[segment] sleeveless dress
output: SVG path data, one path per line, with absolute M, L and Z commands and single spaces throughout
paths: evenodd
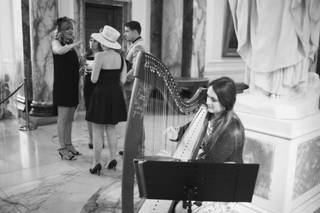
M 84 88 L 83 86 L 84 98 L 86 111 L 87 111 L 89 107 L 90 101 L 93 91 L 94 87 L 94 83 L 91 82 L 91 73 L 93 72 L 86 72 L 84 78 Z M 94 59 L 94 57 L 90 56 L 87 57 L 87 61 L 88 63 L 90 62 L 91 64 Z
M 70 107 L 74 107 L 78 105 L 78 97 L 79 75 L 79 64 L 78 57 L 76 51 L 73 49 L 62 55 L 54 54 L 53 53 L 54 69 L 53 96 L 53 104 L 56 108 L 57 106 Z
M 116 124 L 119 122 L 127 120 L 127 115 L 125 102 L 122 89 L 120 85 L 120 76 L 123 66 L 124 61 L 121 57 L 121 69 L 101 69 L 98 79 L 97 83 L 95 85 L 90 101 L 89 107 L 86 114 L 86 120 L 94 123 L 101 124 Z

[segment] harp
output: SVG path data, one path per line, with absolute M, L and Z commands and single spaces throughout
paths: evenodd
M 194 158 L 198 151 L 200 134 L 202 134 L 206 115 L 207 114 L 206 107 L 200 107 L 205 103 L 206 93 L 206 89 L 202 88 L 198 89 L 190 99 L 185 99 L 179 95 L 179 90 L 171 74 L 162 62 L 153 56 L 146 53 L 140 52 L 137 57 L 135 72 L 134 74 L 135 78 L 129 107 L 128 118 L 126 129 L 124 146 L 122 184 L 122 213 L 132 213 L 137 211 L 134 207 L 134 189 L 135 177 L 133 160 L 136 158 L 144 158 L 147 156 L 156 156 L 159 152 L 166 153 L 173 158 L 184 160 L 188 160 Z M 179 144 L 171 142 L 164 133 L 169 126 L 181 126 L 192 120 L 190 125 Z M 144 212 L 153 212 L 147 210 L 154 205 L 158 205 L 157 201 L 147 200 L 150 207 L 143 206 L 141 207 L 148 209 Z M 187 132 L 191 126 L 196 127 L 194 131 Z M 163 203 L 166 207 L 170 204 Z

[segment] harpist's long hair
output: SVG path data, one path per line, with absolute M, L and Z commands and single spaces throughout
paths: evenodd
M 231 78 L 227 77 L 222 77 L 220 78 L 219 78 L 210 82 L 208 87 L 212 86 L 213 89 L 217 95 L 219 102 L 224 106 L 226 111 L 228 111 L 232 110 L 236 100 L 236 87 L 234 82 Z
M 208 156 L 205 154 L 210 152 L 210 150 L 214 149 L 216 143 L 218 139 L 222 133 L 230 134 L 230 138 L 234 138 L 235 149 L 242 148 L 245 138 L 244 128 L 240 120 L 237 115 L 233 112 L 233 108 L 236 100 L 236 88 L 235 84 L 233 80 L 227 77 L 223 77 L 210 82 L 208 87 L 212 86 L 213 89 L 217 95 L 218 98 L 221 105 L 225 107 L 225 112 L 220 114 L 219 117 L 209 117 L 209 120 L 214 123 L 213 131 L 207 139 L 211 142 L 209 143 L 204 142 L 205 146 L 204 147 L 204 154 L 199 158 L 206 159 Z M 242 157 L 240 158 L 237 163 L 242 163 Z

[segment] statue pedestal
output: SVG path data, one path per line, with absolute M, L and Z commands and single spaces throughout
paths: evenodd
M 246 130 L 246 139 L 243 157 L 245 163 L 259 163 L 260 165 L 255 191 L 252 203 L 243 203 L 236 205 L 235 211 L 246 213 L 254 212 L 265 213 L 312 213 L 320 210 L 320 111 L 307 111 L 300 108 L 300 106 L 305 106 L 305 102 L 297 105 L 275 105 L 271 100 L 250 105 L 250 98 L 253 99 L 253 95 L 247 99 L 247 108 L 239 104 L 238 99 L 244 101 L 247 94 L 242 94 L 237 99 L 235 110 L 243 123 Z M 315 102 L 309 100 L 308 104 L 313 102 L 315 107 Z M 281 109 L 282 114 L 278 114 L 281 112 L 274 109 Z M 319 96 L 313 100 L 319 100 Z
M 277 119 L 302 119 L 307 116 L 315 114 L 319 111 L 319 105 L 320 87 L 318 91 L 314 91 L 304 95 L 298 95 L 293 97 L 283 98 L 271 98 L 261 94 L 257 93 L 246 93 L 246 90 L 244 93 L 237 95 L 237 99 L 235 109 L 237 111 L 244 112 Z

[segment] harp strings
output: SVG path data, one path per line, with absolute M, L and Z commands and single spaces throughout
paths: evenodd
M 170 98 L 171 95 L 167 83 L 169 82 L 165 82 L 159 78 L 155 71 L 162 69 L 163 72 L 169 71 L 156 61 L 151 58 L 145 57 L 145 64 L 149 65 L 144 67 L 144 73 L 143 73 L 145 81 L 144 80 L 143 90 L 145 99 L 144 114 L 144 127 L 145 137 L 144 144 L 145 150 L 143 150 L 145 155 L 157 155 L 160 153 L 165 154 L 172 155 L 176 148 L 177 144 L 169 140 L 167 134 L 165 134 L 166 131 L 170 126 L 175 127 L 183 125 L 187 123 L 191 119 L 190 115 L 185 115 L 181 113 L 175 105 Z

